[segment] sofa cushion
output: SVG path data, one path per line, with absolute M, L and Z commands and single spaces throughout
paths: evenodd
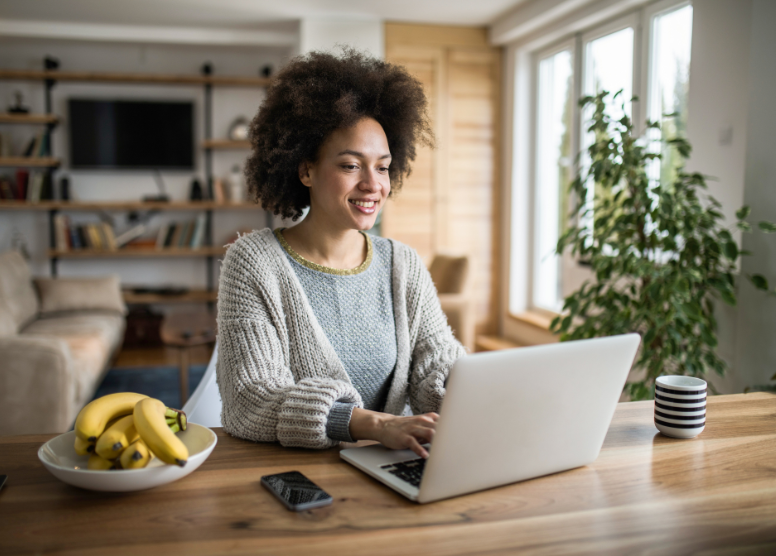
M 115 312 L 124 315 L 127 311 L 122 296 L 118 277 L 114 276 L 91 278 L 35 278 L 40 300 L 40 314 L 47 315 L 71 311 L 92 310 L 99 310 Z
M 10 318 L 6 317 L 4 323 L 0 323 L 0 334 L 14 326 L 17 332 L 37 316 L 39 308 L 37 295 L 32 283 L 29 267 L 23 257 L 17 251 L 7 251 L 0 254 L 0 305 Z
M 11 314 L 10 310 L 5 301 L 4 298 L 0 297 L 0 338 L 14 336 L 18 333 L 18 328 L 14 319 Z
M 73 314 L 39 319 L 28 326 L 20 333 L 25 336 L 43 336 L 54 337 L 64 340 L 69 345 L 76 377 L 76 406 L 80 407 L 88 402 L 97 387 L 103 371 L 113 352 L 118 348 L 123 337 L 125 323 L 123 317 L 117 314 L 103 314 Z

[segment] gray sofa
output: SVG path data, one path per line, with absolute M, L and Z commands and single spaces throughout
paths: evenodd
M 71 278 L 33 280 L 28 265 L 18 252 L 10 251 L 0 254 L 0 435 L 65 432 L 71 427 L 80 408 L 91 399 L 123 338 L 126 311 L 117 277 L 75 279 Z

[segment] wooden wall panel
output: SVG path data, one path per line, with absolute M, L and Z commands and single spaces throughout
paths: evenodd
M 402 64 L 423 83 L 430 103 L 430 113 L 438 147 L 431 153 L 425 148 L 419 155 L 410 177 L 396 200 L 386 206 L 383 216 L 383 234 L 413 246 L 427 260 L 440 251 L 464 253 L 473 258 L 475 272 L 475 290 L 479 332 L 494 333 L 497 321 L 498 277 L 497 204 L 498 194 L 497 164 L 499 131 L 500 51 L 487 45 L 487 34 L 484 28 L 386 24 L 386 60 Z

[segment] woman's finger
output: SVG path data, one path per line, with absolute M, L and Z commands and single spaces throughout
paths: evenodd
M 415 438 L 409 435 L 407 443 L 407 447 L 417 454 L 419 456 L 425 459 L 428 458 L 429 454 Z
M 427 442 L 431 442 L 435 433 L 435 429 L 428 427 L 418 426 L 413 429 L 412 433 L 415 438 L 418 438 Z

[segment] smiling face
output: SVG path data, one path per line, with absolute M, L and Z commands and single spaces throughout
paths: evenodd
M 372 118 L 363 118 L 352 127 L 336 130 L 322 143 L 316 163 L 300 163 L 299 176 L 303 184 L 310 188 L 311 207 L 308 218 L 314 218 L 328 227 L 340 229 L 366 230 L 371 229 L 390 192 L 389 168 L 391 157 L 385 132 L 380 124 Z

